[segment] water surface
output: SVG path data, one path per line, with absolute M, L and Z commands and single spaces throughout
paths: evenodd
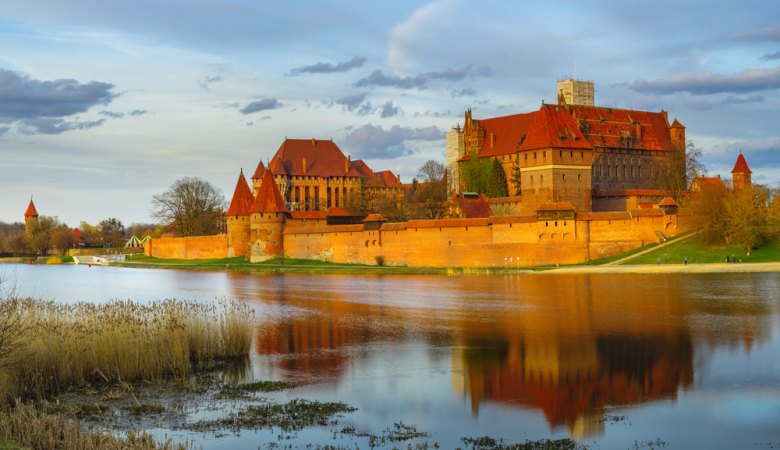
M 512 443 L 531 439 L 571 437 L 595 449 L 647 448 L 642 442 L 659 439 L 669 448 L 757 448 L 780 445 L 780 353 L 779 324 L 780 274 L 538 274 L 480 277 L 365 275 L 277 275 L 74 266 L 0 266 L 0 273 L 14 280 L 19 293 L 63 302 L 123 299 L 146 301 L 173 297 L 207 302 L 228 296 L 253 306 L 257 317 L 250 377 L 301 382 L 307 386 L 284 393 L 282 397 L 346 402 L 359 410 L 341 419 L 338 427 L 351 426 L 377 434 L 394 423 L 413 424 L 445 449 L 462 446 L 461 437 L 491 436 Z M 160 429 L 156 432 L 195 438 L 205 448 L 255 448 L 276 440 L 278 434 L 264 429 L 220 438 Z M 322 444 L 347 445 L 330 427 L 307 429 L 284 442 L 289 445 Z

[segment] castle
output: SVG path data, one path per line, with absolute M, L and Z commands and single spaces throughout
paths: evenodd
M 447 164 L 451 182 L 450 188 L 458 192 L 469 190 L 463 177 L 463 167 L 471 160 L 499 160 L 508 181 L 508 191 L 518 196 L 516 214 L 530 214 L 546 203 L 570 202 L 578 212 L 603 211 L 625 211 L 637 208 L 642 204 L 654 204 L 670 194 L 665 178 L 668 171 L 685 161 L 686 140 L 684 126 L 676 119 L 670 124 L 667 111 L 653 112 L 594 106 L 593 82 L 565 80 L 558 83 L 558 104 L 543 104 L 538 111 L 485 119 L 475 119 L 470 109 L 465 112 L 463 128 L 457 127 L 447 135 Z
M 402 195 L 400 179 L 388 171 L 375 173 L 363 162 L 346 157 L 331 140 L 285 139 L 267 167 L 259 162 L 250 186 L 241 170 L 226 215 L 226 235 L 152 239 L 144 249 L 150 256 L 191 259 L 242 256 L 253 262 L 285 257 L 351 263 L 428 267 L 523 267 L 556 264 L 575 264 L 624 252 L 684 231 L 689 226 L 662 181 L 671 164 L 685 160 L 685 129 L 676 119 L 670 124 L 665 110 L 658 113 L 592 106 L 593 88 L 570 83 L 559 86 L 559 104 L 542 106 L 538 111 L 488 119 L 475 120 L 467 109 L 464 126 L 447 135 L 447 155 L 451 186 L 463 190 L 460 168 L 471 160 L 499 160 L 513 191 L 521 194 L 504 200 L 515 205 L 509 214 L 389 223 L 379 214 L 354 214 L 354 206 L 372 211 L 365 199 L 375 195 Z M 733 172 L 735 187 L 750 184 L 750 171 L 741 153 Z

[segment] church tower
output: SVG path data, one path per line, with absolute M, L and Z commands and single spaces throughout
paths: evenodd
M 33 230 L 33 225 L 37 224 L 39 215 L 34 204 L 32 196 L 30 202 L 24 215 L 25 219 L 25 232 L 26 236 L 30 236 Z
M 254 198 L 250 190 L 242 170 L 241 170 L 233 196 L 229 207 L 226 213 L 228 246 L 228 257 L 241 256 L 246 256 L 249 250 L 251 229 L 250 226 L 250 211 Z
M 732 182 L 734 189 L 743 189 L 752 186 L 752 172 L 749 168 L 741 151 L 740 152 L 734 167 L 731 172 L 732 174 Z
M 260 185 L 250 210 L 250 223 L 251 231 L 250 238 L 252 243 L 250 251 L 250 262 L 260 262 L 277 257 L 283 257 L 283 231 L 286 219 L 291 214 L 284 201 L 271 171 L 267 168 L 263 173 Z

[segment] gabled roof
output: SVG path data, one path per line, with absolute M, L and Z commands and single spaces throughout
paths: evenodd
M 521 150 L 531 150 L 545 148 L 591 149 L 592 147 L 575 123 L 566 107 L 555 105 L 543 105 L 528 130 L 528 135 L 520 147 Z
M 24 216 L 25 218 L 34 217 L 38 217 L 38 213 L 33 202 L 32 197 L 30 201 L 30 202 L 25 212 Z
M 251 213 L 290 213 L 274 180 L 271 170 L 266 170 L 263 175 L 260 186 L 258 190 L 257 195 L 249 211 Z
M 254 201 L 254 198 L 249 187 L 242 171 L 241 170 L 230 205 L 225 215 L 228 216 L 237 216 L 248 215 Z
M 518 114 L 479 120 L 478 123 L 485 131 L 484 142 L 482 148 L 479 152 L 480 157 L 510 154 L 516 152 L 521 143 L 526 137 L 529 128 L 534 119 L 538 115 L 538 111 L 529 113 Z
M 626 148 L 626 137 L 631 136 L 631 148 L 658 151 L 673 149 L 667 119 L 665 113 L 591 106 L 572 105 L 567 107 L 573 120 L 593 147 Z M 676 119 L 672 127 L 678 128 L 683 127 Z
M 361 174 L 354 169 L 347 158 L 334 142 L 330 140 L 302 139 L 286 139 L 281 145 L 269 163 L 268 169 L 279 175 L 298 176 L 316 176 L 323 177 L 346 176 L 357 177 Z
M 262 179 L 262 177 L 266 169 L 262 161 L 260 161 L 256 169 L 251 178 L 251 179 L 255 180 L 256 179 Z
M 399 181 L 398 177 L 389 170 L 385 170 L 376 173 L 377 178 L 379 179 L 381 183 L 388 187 L 400 187 L 401 185 L 400 181 Z
M 745 173 L 750 174 L 753 172 L 749 168 L 744 157 L 742 153 L 740 152 L 734 167 L 731 172 L 732 174 L 737 173 Z
M 676 119 L 675 119 L 670 127 L 671 128 L 680 128 L 685 129 L 685 127 Z

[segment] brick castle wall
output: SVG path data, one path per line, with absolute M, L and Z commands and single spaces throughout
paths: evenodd
M 538 220 L 533 216 L 514 216 L 471 219 L 420 220 L 401 223 L 387 223 L 377 230 L 366 230 L 363 225 L 303 226 L 292 218 L 279 230 L 262 227 L 264 235 L 272 231 L 282 234 L 283 255 L 290 258 L 315 259 L 339 263 L 382 264 L 397 266 L 424 267 L 501 267 L 508 265 L 524 267 L 559 264 L 574 264 L 617 254 L 659 240 L 658 231 L 669 237 L 681 231 L 675 215 L 665 215 L 656 209 L 651 211 L 579 214 L 576 220 Z M 200 237 L 153 239 L 146 253 L 156 257 L 191 259 L 228 257 L 228 240 L 226 235 Z M 272 239 L 262 244 L 264 252 L 275 253 L 278 242 Z M 253 250 L 253 259 L 260 260 L 260 253 Z

